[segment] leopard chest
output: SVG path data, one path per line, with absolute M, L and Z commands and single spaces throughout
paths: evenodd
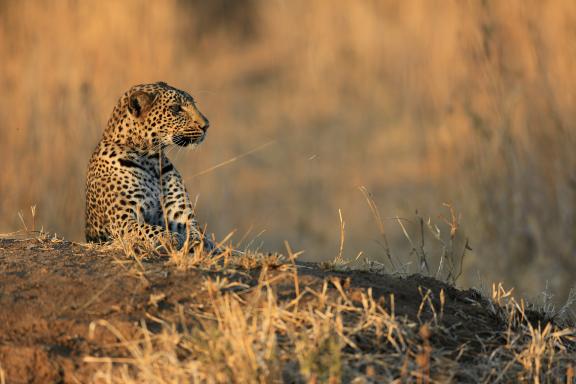
M 128 183 L 120 192 L 120 196 L 125 195 L 127 200 L 126 204 L 136 208 L 137 212 L 138 220 L 149 224 L 160 225 L 164 222 L 163 215 L 162 204 L 163 188 L 165 191 L 166 186 L 162 185 L 159 160 L 155 158 L 151 159 L 144 158 L 132 159 L 125 159 L 119 159 L 119 163 L 123 170 L 130 173 L 132 183 Z

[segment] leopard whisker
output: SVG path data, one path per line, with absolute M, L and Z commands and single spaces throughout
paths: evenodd
M 176 158 L 181 154 L 184 147 L 180 146 L 180 148 L 179 146 L 177 152 L 175 156 Z
M 172 152 L 174 151 L 174 146 L 169 146 L 166 151 L 165 154 L 167 156 Z

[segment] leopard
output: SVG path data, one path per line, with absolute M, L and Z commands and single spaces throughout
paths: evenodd
M 92 243 L 102 243 L 128 237 L 136 243 L 145 244 L 156 249 L 170 247 L 181 249 L 187 243 L 192 251 L 199 243 L 206 250 L 217 249 L 213 241 L 203 233 L 196 219 L 194 209 L 181 175 L 166 155 L 166 151 L 172 147 L 197 147 L 205 140 L 210 122 L 198 108 L 196 100 L 188 93 L 162 82 L 134 85 L 121 96 L 114 108 L 102 135 L 89 160 L 86 183 L 85 222 L 85 241 Z

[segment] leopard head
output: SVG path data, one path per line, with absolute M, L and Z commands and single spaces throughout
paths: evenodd
M 120 100 L 114 111 L 105 134 L 111 139 L 121 144 L 132 146 L 138 149 L 156 151 L 171 145 L 186 146 L 197 146 L 205 139 L 209 123 L 206 117 L 199 111 L 194 100 L 188 93 L 170 86 L 162 81 L 157 83 L 137 85 L 131 88 Z

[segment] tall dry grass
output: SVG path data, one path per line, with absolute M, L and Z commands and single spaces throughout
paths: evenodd
M 442 118 L 435 139 L 446 152 L 437 158 L 452 166 L 454 178 L 444 178 L 446 184 L 458 183 L 460 205 L 468 211 L 468 231 L 477 236 L 478 256 L 476 266 L 488 261 L 494 265 L 491 277 L 502 271 L 509 271 L 508 282 L 534 293 L 533 287 L 547 280 L 553 291 L 567 292 L 574 283 L 576 216 L 576 127 L 573 121 L 576 79 L 570 64 L 576 57 L 576 47 L 572 38 L 574 31 L 570 26 L 576 14 L 576 5 L 569 2 L 534 3 L 487 2 L 475 4 L 471 9 L 473 27 L 462 36 L 468 41 L 462 53 L 469 68 L 467 74 L 454 89 L 454 100 Z
M 532 310 L 523 300 L 518 301 L 500 284 L 493 284 L 491 300 L 478 295 L 462 296 L 471 306 L 444 306 L 455 297 L 446 298 L 444 289 L 420 289 L 421 303 L 406 301 L 398 305 L 394 293 L 375 297 L 372 290 L 350 288 L 350 278 L 332 276 L 317 284 L 304 283 L 296 265 L 278 259 L 274 266 L 252 259 L 255 255 L 242 255 L 237 262 L 247 265 L 256 262 L 260 269 L 255 286 L 224 277 L 206 278 L 187 302 L 177 306 L 174 311 L 150 314 L 130 336 L 105 319 L 90 323 L 88 338 L 95 339 L 105 331 L 118 340 L 103 347 L 98 356 L 84 356 L 83 361 L 96 367 L 94 382 L 113 383 L 199 382 L 204 383 L 337 383 L 360 382 L 445 383 L 487 383 L 510 382 L 533 383 L 572 382 L 574 375 L 574 344 L 576 332 L 567 318 L 556 317 L 554 322 L 545 319 L 549 312 Z M 407 306 L 418 306 L 416 318 L 396 313 L 396 306 Z M 236 263 L 232 262 L 218 266 L 226 270 Z M 477 329 L 461 326 L 476 321 Z
M 136 0 L 120 2 L 4 2 L 0 3 L 0 80 L 4 94 L 0 109 L 0 231 L 18 228 L 18 211 L 37 204 L 40 224 L 75 241 L 83 238 L 83 193 L 86 162 L 119 95 L 135 83 L 163 80 L 192 92 L 213 124 L 207 142 L 195 153 L 180 151 L 174 156 L 192 195 L 199 194 L 199 218 L 220 236 L 234 229 L 268 248 L 280 248 L 285 239 L 314 260 L 332 259 L 339 251 L 339 208 L 347 224 L 344 256 L 353 257 L 359 252 L 386 257 L 376 241 L 378 233 L 358 186 L 366 186 L 381 209 L 394 252 L 408 252 L 401 229 L 389 217 L 411 218 L 416 208 L 423 216 L 437 216 L 444 202 L 452 202 L 460 210 L 475 252 L 464 275 L 472 283 L 478 267 L 486 280 L 505 279 L 531 295 L 541 291 L 547 279 L 557 292 L 566 292 L 573 281 L 575 239 L 575 175 L 573 107 L 576 77 L 571 68 L 576 51 L 573 37 L 576 6 L 570 2 L 482 1 L 457 2 L 391 1 L 370 2 L 271 1 L 176 1 L 150 2 Z M 214 171 L 199 175 L 202 171 L 267 143 L 271 144 Z M 406 223 L 407 231 L 418 233 L 418 220 Z

